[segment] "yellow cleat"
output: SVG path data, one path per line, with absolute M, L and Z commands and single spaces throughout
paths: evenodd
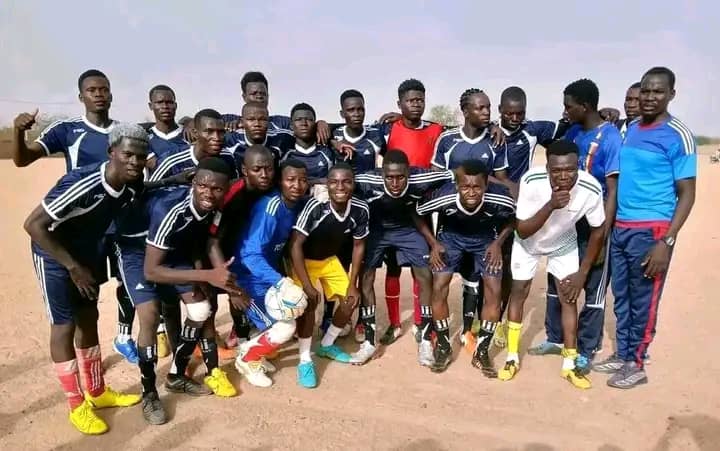
M 113 407 L 128 407 L 139 403 L 142 398 L 140 394 L 126 394 L 117 392 L 113 390 L 107 385 L 104 392 L 100 395 L 96 397 L 91 396 L 87 391 L 85 394 L 85 400 L 88 402 L 94 407 L 99 409 Z
M 519 364 L 512 360 L 506 362 L 504 366 L 498 373 L 498 379 L 504 381 L 508 381 L 514 378 L 519 370 Z
M 575 369 L 568 370 L 562 370 L 561 374 L 564 379 L 568 380 L 571 384 L 577 388 L 584 389 L 588 389 L 592 387 L 590 379 L 585 376 L 576 373 Z
M 227 377 L 227 374 L 219 368 L 214 368 L 210 374 L 204 378 L 204 383 L 212 390 L 215 395 L 222 397 L 233 397 L 237 395 L 237 391 Z
M 102 419 L 95 414 L 91 405 L 88 401 L 84 401 L 81 405 L 72 410 L 69 415 L 69 421 L 75 426 L 77 430 L 84 434 L 91 435 L 99 435 L 108 431 L 108 426 Z
M 157 339 L 157 353 L 159 358 L 164 358 L 170 355 L 170 350 L 169 341 L 166 332 L 159 332 L 156 337 Z

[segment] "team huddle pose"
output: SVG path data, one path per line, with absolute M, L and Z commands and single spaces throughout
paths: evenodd
M 84 72 L 78 79 L 79 98 L 86 108 L 82 117 L 54 122 L 31 143 L 24 136 L 36 121 L 38 110 L 16 117 L 13 160 L 19 168 L 54 153 L 64 154 L 67 170 L 23 224 L 31 239 L 31 254 L 51 327 L 50 355 L 70 408 L 69 421 L 83 434 L 102 434 L 109 428 L 94 409 L 141 404 L 143 417 L 149 424 L 164 424 L 168 419 L 156 386 L 157 359 L 173 354 L 164 385 L 168 392 L 233 398 L 238 392 L 218 362 L 234 357 L 236 370 L 253 386 L 271 387 L 277 350 L 296 337 L 298 344 L 297 384 L 310 389 L 319 385 L 313 355 L 356 366 L 368 363 L 402 335 L 399 300 L 401 267 L 410 267 L 413 279 L 414 327 L 418 363 L 439 374 L 453 362 L 449 288 L 455 272 L 462 277 L 462 330 L 456 334 L 482 376 L 508 381 L 519 374 L 523 308 L 541 260 L 547 259 L 546 340 L 528 349 L 530 355 L 561 354 L 561 376 L 579 389 L 591 388 L 590 372 L 608 373 L 608 386 L 625 390 L 647 382 L 648 347 L 655 334 L 659 302 L 676 239 L 694 204 L 696 171 L 695 140 L 688 128 L 668 112 L 676 78 L 670 69 L 655 66 L 627 90 L 624 120 L 615 109 L 598 109 L 599 89 L 589 78 L 570 83 L 563 92 L 564 120 L 531 121 L 524 118 L 528 100 L 520 87 L 508 87 L 500 97 L 498 123 L 491 121 L 491 101 L 481 89 L 468 89 L 459 97 L 464 124 L 454 127 L 424 121 L 425 87 L 416 79 L 405 80 L 398 88 L 398 113 L 387 113 L 376 124 L 366 125 L 364 95 L 353 89 L 340 95 L 341 125 L 319 120 L 312 106 L 298 102 L 287 117 L 268 114 L 268 81 L 261 72 L 247 72 L 241 82 L 244 103 L 240 116 L 204 109 L 178 125 L 175 92 L 162 84 L 149 91 L 149 107 L 157 120 L 151 124 L 117 123 L 108 115 L 112 99 L 109 79 L 97 69 Z M 118 332 L 112 348 L 140 369 L 142 395 L 112 391 L 104 379 L 97 326 L 99 286 L 108 280 L 107 261 L 118 284 Z M 617 348 L 608 358 L 593 362 L 601 351 L 607 284 L 613 289 Z M 377 337 L 375 270 L 386 265 L 385 292 L 389 327 Z M 231 333 L 222 341 L 215 330 L 219 294 L 226 295 L 233 323 Z M 345 349 L 335 341 L 352 331 L 354 311 L 356 350 Z M 508 347 L 505 362 L 497 368 L 490 355 L 490 346 Z M 546 146 L 547 164 L 533 167 L 535 145 Z M 192 355 L 206 367 L 202 382 L 193 379 Z M 585 300 L 579 315 L 576 301 L 584 290 Z M 313 336 L 319 327 L 321 337 L 313 352 Z M 136 316 L 140 327 L 135 341 L 132 328 Z M 316 326 L 317 306 L 323 306 L 322 319 Z

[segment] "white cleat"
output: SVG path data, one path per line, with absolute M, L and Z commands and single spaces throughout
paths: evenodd
M 371 344 L 367 341 L 364 341 L 361 345 L 357 352 L 351 354 L 351 358 L 350 363 L 356 365 L 362 365 L 368 362 L 372 358 L 376 351 L 376 347 Z
M 273 382 L 267 375 L 262 361 L 253 361 L 247 362 L 243 361 L 241 357 L 237 357 L 235 362 L 235 366 L 238 372 L 245 377 L 250 384 L 259 387 L 266 388 L 272 386 Z
M 275 365 L 265 358 L 261 359 L 261 364 L 264 369 L 266 373 L 274 373 L 277 371 L 277 367 Z
M 418 363 L 422 366 L 430 367 L 435 363 L 432 344 L 429 340 L 422 340 L 418 347 Z

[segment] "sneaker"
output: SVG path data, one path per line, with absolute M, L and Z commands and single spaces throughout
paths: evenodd
M 212 394 L 212 391 L 206 386 L 197 382 L 194 380 L 184 375 L 180 375 L 168 374 L 165 384 L 165 388 L 170 392 L 187 394 L 191 396 L 204 396 Z
M 216 396 L 223 397 L 233 397 L 237 395 L 237 391 L 227 377 L 227 374 L 221 369 L 216 367 L 211 372 L 211 373 L 204 378 L 204 382 L 212 391 Z
M 157 343 L 157 352 L 159 358 L 164 358 L 171 354 L 168 336 L 167 336 L 166 332 L 162 331 L 164 332 L 157 333 L 156 337 Z
M 467 331 L 459 336 L 459 340 L 467 353 L 472 354 L 477 346 L 477 338 L 471 331 Z
M 412 332 L 416 343 L 420 344 L 422 340 L 422 330 L 420 326 L 416 324 L 414 324 L 412 328 Z
M 74 409 L 69 412 L 69 420 L 77 430 L 84 434 L 91 435 L 99 435 L 108 431 L 108 426 L 102 419 L 95 414 L 91 405 L 88 401 L 85 401 Z
M 126 394 L 114 391 L 109 386 L 105 386 L 104 392 L 97 397 L 93 397 L 89 392 L 85 392 L 85 400 L 90 403 L 91 406 L 98 409 L 113 407 L 128 407 L 139 403 L 142 399 L 141 395 L 133 394 Z
M 495 331 L 493 338 L 493 344 L 497 347 L 503 349 L 507 346 L 507 329 L 508 325 L 506 320 L 503 320 L 498 326 Z
M 533 356 L 554 355 L 560 355 L 563 348 L 561 344 L 553 343 L 548 341 L 544 341 L 539 344 L 528 349 L 528 354 Z
M 570 382 L 574 387 L 582 389 L 588 389 L 592 387 L 591 381 L 583 374 L 581 374 L 577 367 L 575 369 L 561 370 L 561 376 Z
M 439 346 L 435 348 L 434 357 L 434 361 L 430 367 L 431 371 L 437 373 L 444 372 L 452 361 L 452 349 L 445 350 Z
M 435 363 L 432 344 L 429 340 L 422 340 L 418 346 L 418 363 L 422 366 L 431 367 Z
M 246 362 L 239 356 L 235 361 L 235 366 L 238 372 L 245 377 L 250 384 L 259 387 L 266 388 L 272 386 L 273 382 L 267 375 L 262 361 L 252 361 Z
M 380 339 L 380 343 L 387 346 L 393 343 L 402 335 L 402 331 L 400 327 L 396 326 L 390 325 Z
M 356 365 L 362 365 L 368 362 L 374 355 L 376 351 L 376 347 L 369 342 L 364 340 L 357 352 L 351 354 L 351 358 L 350 363 Z
M 613 374 L 619 371 L 623 368 L 625 362 L 621 359 L 618 358 L 616 354 L 613 354 L 603 361 L 596 363 L 592 365 L 592 370 L 596 372 L 608 374 Z
M 297 370 L 297 380 L 299 385 L 305 388 L 313 388 L 317 387 L 317 378 L 313 360 L 308 362 L 302 362 L 298 365 Z
M 225 347 L 229 349 L 233 349 L 238 347 L 239 345 L 239 339 L 233 327 L 225 340 Z
M 488 352 L 485 350 L 476 349 L 471 360 L 471 365 L 476 368 L 481 370 L 483 375 L 488 378 L 498 378 L 498 373 L 493 362 L 490 357 Z
M 582 376 L 586 376 L 590 373 L 591 369 L 591 360 L 586 356 L 582 354 L 578 354 L 575 360 L 575 372 Z
M 635 362 L 626 362 L 622 369 L 617 372 L 610 377 L 607 382 L 607 385 L 614 388 L 623 389 L 630 389 L 640 385 L 648 383 L 648 378 L 643 368 L 638 368 Z
M 506 362 L 504 366 L 498 373 L 498 378 L 503 381 L 508 381 L 515 377 L 515 376 L 519 370 L 519 363 L 517 363 L 513 360 Z
M 350 363 L 352 357 L 340 348 L 334 344 L 329 346 L 321 346 L 316 349 L 315 353 L 317 356 L 326 358 L 337 361 L 343 363 Z
M 132 364 L 137 365 L 139 361 L 136 344 L 131 337 L 128 341 L 124 343 L 118 342 L 117 336 L 113 341 L 113 348 L 117 353 L 122 355 L 128 362 Z
M 160 425 L 167 422 L 167 417 L 164 409 L 157 392 L 153 391 L 142 397 L 142 406 L 143 416 L 147 423 L 154 425 Z
M 352 331 L 352 327 L 350 323 L 348 322 L 343 328 L 339 334 L 338 336 L 341 337 L 345 337 L 349 335 Z
M 363 343 L 365 340 L 365 329 L 363 324 L 358 324 L 355 326 L 354 333 L 354 338 L 357 343 Z
M 266 358 L 261 359 L 261 364 L 264 369 L 266 373 L 273 373 L 277 371 L 277 367 Z

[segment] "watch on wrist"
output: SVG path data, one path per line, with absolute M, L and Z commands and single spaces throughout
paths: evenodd
M 675 237 L 671 236 L 666 236 L 662 238 L 662 240 L 667 246 L 672 247 L 674 246 L 676 241 Z

